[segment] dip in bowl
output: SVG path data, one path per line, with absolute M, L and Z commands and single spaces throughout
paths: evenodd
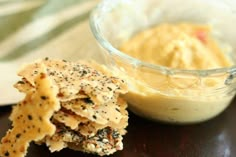
M 180 0 L 103 0 L 94 10 L 91 15 L 90 22 L 91 29 L 104 54 L 105 64 L 110 68 L 113 73 L 126 80 L 129 86 L 129 91 L 125 98 L 129 104 L 129 109 L 136 114 L 149 119 L 170 123 L 183 124 L 202 122 L 210 119 L 216 116 L 226 109 L 234 97 L 236 84 L 234 78 L 236 74 L 235 57 L 236 35 L 233 24 L 236 22 L 236 14 L 231 1 L 213 0 L 206 1 L 202 0 L 190 0 L 188 1 Z M 168 25 L 168 29 L 158 29 L 164 25 Z M 181 35 L 176 38 L 171 31 Z M 170 34 L 168 39 L 162 38 Z M 180 26 L 180 29 L 171 29 Z

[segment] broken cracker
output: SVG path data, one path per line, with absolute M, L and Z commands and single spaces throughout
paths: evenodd
M 61 101 L 65 101 L 70 100 L 75 98 L 74 96 L 80 92 L 82 92 L 89 96 L 95 103 L 105 103 L 112 100 L 119 93 L 123 94 L 127 92 L 127 90 L 125 87 L 125 82 L 121 79 L 112 76 L 108 76 L 101 72 L 89 66 L 89 65 L 78 62 L 70 62 L 58 60 L 54 60 L 44 59 L 45 60 L 40 60 L 28 65 L 24 66 L 22 70 L 20 70 L 18 74 L 23 77 L 34 87 L 34 78 L 37 74 L 38 69 L 40 64 L 44 63 L 47 67 L 47 73 L 57 84 L 59 88 L 60 93 L 59 93 Z
M 86 118 L 99 124 L 105 124 L 109 122 L 107 121 L 111 121 L 115 123 L 119 123 L 120 119 L 121 121 L 122 116 L 119 109 L 119 106 L 114 102 L 109 103 L 100 105 L 94 104 L 91 100 L 91 103 L 89 103 L 85 101 L 82 99 L 77 99 L 67 102 L 62 102 L 61 105 L 65 108 L 69 110 L 70 110 L 76 114 Z
M 102 124 L 104 125 L 91 121 L 89 121 L 85 124 L 80 126 L 79 128 L 79 132 L 83 135 L 88 136 L 95 133 L 99 130 L 107 127 L 111 127 L 111 128 L 119 130 L 120 134 L 123 135 L 127 132 L 126 131 L 125 129 L 128 125 L 128 114 L 127 109 L 126 111 L 127 106 L 126 102 L 119 98 L 117 103 L 120 107 L 120 112 L 122 116 L 119 122 L 120 123 L 115 123 L 111 121 L 109 121 L 105 124 Z
M 46 69 L 43 65 L 39 67 L 39 72 L 34 81 L 37 90 L 31 91 L 27 94 L 24 100 L 14 107 L 10 118 L 13 122 L 13 128 L 8 131 L 6 135 L 2 138 L 0 148 L 0 157 L 23 157 L 27 153 L 27 149 L 31 141 L 35 141 L 40 140 L 47 135 L 53 135 L 56 129 L 56 127 L 51 123 L 50 119 L 55 111 L 60 110 L 60 104 L 56 96 L 58 92 L 58 88 L 54 84 L 46 75 Z
M 85 123 L 89 121 L 89 120 L 73 113 L 74 112 L 70 112 L 63 110 L 61 110 L 57 112 L 53 115 L 53 119 L 57 121 L 58 122 L 62 123 L 66 126 L 71 128 L 72 130 L 76 130 L 78 127 L 80 123 Z
M 68 143 L 68 147 L 75 150 L 79 150 L 84 152 L 93 153 L 97 154 L 101 156 L 108 155 L 112 154 L 118 150 L 122 150 L 123 149 L 123 145 L 122 141 L 123 137 L 116 130 L 109 127 L 108 127 L 98 131 L 97 134 L 92 137 L 87 138 L 82 141 L 83 142 L 77 143 Z
M 90 153 L 95 153 L 101 156 L 106 155 L 108 155 L 114 153 L 115 151 L 123 149 L 122 139 L 123 139 L 120 133 L 116 130 L 109 127 L 104 128 L 100 130 L 98 130 L 98 132 L 92 136 L 84 136 L 79 133 L 77 133 L 64 127 L 60 125 L 56 127 L 61 129 L 61 131 L 56 132 L 53 136 L 44 138 L 47 145 L 52 152 L 56 151 L 60 151 L 62 149 L 66 147 L 68 147 L 72 149 Z
M 21 92 L 26 93 L 29 97 L 38 91 L 37 79 L 39 74 L 41 74 L 40 70 L 42 65 L 45 65 L 44 75 L 40 76 L 41 78 L 48 77 L 58 87 L 56 93 L 57 101 L 60 101 L 61 105 L 71 111 L 69 112 L 64 110 L 63 107 L 60 111 L 55 112 L 51 121 L 56 128 L 56 132 L 54 129 L 54 134 L 49 134 L 42 139 L 36 137 L 35 141 L 39 143 L 46 143 L 46 144 L 52 152 L 60 150 L 66 147 L 71 147 L 72 143 L 80 141 L 80 145 L 75 144 L 83 149 L 82 151 L 93 153 L 97 153 L 100 155 L 107 155 L 116 151 L 122 149 L 122 136 L 126 133 L 125 128 L 127 125 L 128 116 L 126 110 L 127 104 L 121 103 L 118 99 L 120 95 L 126 93 L 127 89 L 124 81 L 116 77 L 107 74 L 105 70 L 104 71 L 95 69 L 91 66 L 78 62 L 76 63 L 58 60 L 52 60 L 44 59 L 28 65 L 23 68 L 19 73 L 19 76 L 22 76 L 22 80 L 15 84 L 15 87 Z M 115 144 L 112 138 L 103 139 L 107 141 L 111 140 L 107 146 L 106 142 L 103 144 L 99 141 L 97 136 L 101 130 L 108 130 L 104 128 L 110 128 L 117 138 Z M 97 150 L 93 150 L 93 143 L 102 144 Z M 90 134 L 80 134 L 84 131 L 90 132 Z M 111 129 L 110 126 L 116 126 L 115 128 Z M 14 120 L 14 116 L 11 116 L 11 120 Z M 47 97 L 40 97 L 44 99 Z M 107 135 L 111 133 L 110 130 Z M 73 108 L 69 107 L 70 104 Z M 76 149 L 81 149 L 77 147 Z

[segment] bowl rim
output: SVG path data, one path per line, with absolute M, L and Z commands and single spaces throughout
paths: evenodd
M 192 70 L 182 69 L 172 68 L 160 65 L 153 64 L 146 62 L 140 60 L 131 56 L 130 56 L 116 48 L 104 37 L 100 31 L 97 20 L 98 16 L 101 17 L 101 13 L 100 10 L 105 7 L 103 7 L 107 1 L 106 0 L 102 0 L 92 11 L 90 15 L 89 20 L 90 29 L 92 33 L 96 40 L 99 44 L 101 46 L 111 54 L 115 55 L 129 62 L 129 64 L 133 64 L 138 67 L 144 67 L 149 68 L 155 71 L 161 71 L 168 74 L 181 73 L 193 75 L 204 76 L 208 76 L 213 74 L 224 73 L 226 72 L 232 74 L 233 74 L 234 77 L 236 73 L 236 64 L 233 65 L 229 67 L 218 68 L 210 69 L 206 69 Z

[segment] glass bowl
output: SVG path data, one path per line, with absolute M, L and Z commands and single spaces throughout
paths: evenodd
M 236 84 L 234 78 L 236 74 L 236 66 L 216 69 L 200 70 L 191 70 L 177 69 L 160 66 L 147 63 L 127 55 L 119 50 L 119 46 L 138 32 L 164 22 L 172 23 L 179 22 L 187 22 L 211 25 L 213 29 L 213 34 L 218 40 L 231 45 L 231 50 L 225 53 L 230 56 L 233 61 L 235 60 L 236 36 L 234 25 L 236 21 L 235 5 L 233 1 L 219 0 L 187 0 L 103 0 L 93 11 L 90 18 L 90 26 L 93 34 L 100 46 L 104 55 L 106 65 L 110 68 L 113 73 L 127 81 L 129 88 L 129 92 L 124 96 L 129 104 L 129 109 L 138 115 L 150 119 L 169 123 L 184 124 L 202 122 L 210 119 L 216 116 L 226 109 L 235 95 L 235 90 Z

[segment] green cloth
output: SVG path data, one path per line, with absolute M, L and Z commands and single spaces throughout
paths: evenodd
M 48 42 L 56 38 L 69 29 L 75 25 L 87 19 L 91 10 L 89 9 L 77 15 L 73 15 L 73 17 L 68 19 L 57 25 L 48 31 L 35 37 L 28 41 L 16 46 L 12 43 L 13 48 L 6 52 L 1 52 L 1 42 L 2 42 L 19 31 L 26 26 L 45 18 L 49 16 L 55 16 L 59 13 L 65 12 L 71 8 L 77 5 L 87 5 L 84 3 L 89 3 L 89 0 L 0 0 L 0 61 L 11 61 L 20 57 L 22 57 L 33 50 L 39 48 Z M 22 39 L 27 36 L 33 35 L 33 32 L 29 34 L 23 34 Z M 7 13 L 3 14 L 5 9 Z M 45 28 L 46 26 L 49 24 L 45 24 Z
M 22 99 L 22 95 L 12 86 L 20 79 L 17 76 L 17 72 L 23 64 L 32 62 L 38 59 L 47 57 L 52 58 L 71 60 L 72 61 L 84 59 L 92 59 L 100 62 L 103 60 L 97 44 L 90 30 L 88 19 L 92 9 L 96 6 L 99 0 L 0 0 L 0 72 L 2 77 L 0 77 L 0 105 L 6 105 L 13 104 Z

